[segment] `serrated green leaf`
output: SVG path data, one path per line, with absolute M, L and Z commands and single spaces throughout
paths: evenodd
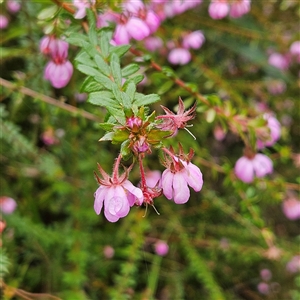
M 108 65 L 101 56 L 100 54 L 96 54 L 94 58 L 95 61 L 98 68 L 104 75 L 109 76 L 110 74 L 110 69 Z
M 88 76 L 84 81 L 82 85 L 81 84 L 80 92 L 84 92 L 89 93 L 100 91 L 103 89 L 102 85 L 95 81 L 93 77 Z
M 91 58 L 94 58 L 98 53 L 98 52 L 95 47 L 96 46 L 91 45 L 90 42 L 84 42 L 82 46 L 83 48 L 88 54 Z
M 104 58 L 107 58 L 109 54 L 110 46 L 110 41 L 112 37 L 112 32 L 107 30 L 103 28 L 100 32 L 100 46 L 101 52 Z
M 75 61 L 84 65 L 89 66 L 94 68 L 95 66 L 95 64 L 90 57 L 85 51 L 82 51 L 76 56 Z
M 119 46 L 113 47 L 110 52 L 112 56 L 113 52 L 114 53 L 119 57 L 121 57 L 129 50 L 131 46 L 129 45 L 121 45 Z
M 110 107 L 106 107 L 106 108 L 109 112 L 117 121 L 118 122 L 123 125 L 125 125 L 126 121 L 126 119 L 124 111 L 122 109 L 113 107 L 114 106 L 108 106 Z
M 39 13 L 37 17 L 39 20 L 43 20 L 50 19 L 54 17 L 58 10 L 59 9 L 57 5 L 53 5 L 53 6 L 48 7 L 44 9 Z
M 88 98 L 88 102 L 93 104 L 95 105 L 102 106 L 108 109 L 108 107 L 114 107 L 117 109 L 119 109 L 118 105 L 115 100 L 108 98 L 103 96 L 103 92 L 99 91 L 101 92 L 95 92 L 90 94 Z
M 136 86 L 134 82 L 133 81 L 129 81 L 129 82 L 126 87 L 125 92 L 130 98 L 131 100 L 132 103 L 135 95 L 136 90 Z
M 125 110 L 130 110 L 131 108 L 131 104 L 132 102 L 130 98 L 126 93 L 122 92 L 121 91 L 121 96 L 122 102 L 124 106 Z
M 99 72 L 99 74 L 94 77 L 96 81 L 97 81 L 102 84 L 105 88 L 110 90 L 114 87 L 112 86 L 116 86 L 117 85 L 113 82 L 107 77 Z
M 91 30 L 95 32 L 96 24 L 96 19 L 94 13 L 91 9 L 86 9 L 86 13 L 89 25 L 89 34 Z
M 160 99 L 159 95 L 155 94 L 144 95 L 144 94 L 139 93 L 135 93 L 135 95 L 134 102 L 132 102 L 138 106 L 147 105 L 153 103 L 154 103 L 160 100 Z
M 140 68 L 138 64 L 130 64 L 128 65 L 122 69 L 121 74 L 122 72 L 122 77 L 125 78 L 137 72 Z
M 83 73 L 90 76 L 96 76 L 101 75 L 103 76 L 99 71 L 94 68 L 87 65 L 81 64 L 77 64 L 77 69 Z M 100 83 L 102 82 L 100 81 L 99 81 Z
M 132 80 L 136 85 L 140 83 L 144 78 L 144 75 L 140 74 L 138 75 L 136 75 L 130 78 L 130 80 Z
M 116 83 L 117 83 L 120 88 L 122 84 L 122 79 L 120 63 L 119 58 L 115 53 L 113 53 L 110 59 L 111 71 Z
M 76 33 L 71 33 L 69 37 L 66 38 L 66 41 L 71 44 L 76 46 L 83 47 L 87 42 L 87 38 L 84 34 Z

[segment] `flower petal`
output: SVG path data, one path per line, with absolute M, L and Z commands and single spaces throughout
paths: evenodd
M 236 163 L 234 168 L 236 176 L 241 180 L 245 182 L 245 183 L 249 183 L 253 181 L 254 177 L 254 170 L 252 160 L 249 159 L 243 156 L 244 157 L 239 158 Z
M 187 182 L 185 179 L 183 174 L 181 173 L 183 172 L 178 172 L 174 174 L 173 184 L 174 192 L 174 202 L 177 204 L 182 204 L 186 203 L 189 199 L 190 195 L 190 193 Z
M 199 192 L 202 188 L 203 184 L 203 177 L 201 172 L 199 168 L 195 165 L 191 163 L 188 163 L 187 168 L 186 166 L 185 179 L 189 186 L 193 188 L 195 192 Z
M 104 186 L 100 186 L 96 191 L 94 195 L 95 199 L 94 204 L 94 209 L 96 213 L 97 214 L 99 215 L 101 211 L 103 206 L 104 196 L 106 192 L 106 188 Z
M 162 185 L 163 193 L 166 197 L 167 199 L 171 200 L 173 197 L 173 182 L 174 174 L 170 171 L 168 169 L 164 171 L 162 175 Z

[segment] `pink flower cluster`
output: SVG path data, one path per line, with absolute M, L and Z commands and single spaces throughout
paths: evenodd
M 232 1 L 224 0 L 211 0 L 208 11 L 211 18 L 216 19 L 221 19 L 225 17 L 229 14 L 230 17 L 234 18 L 238 18 L 246 14 L 250 11 L 251 0 L 236 0 Z
M 51 35 L 49 35 L 42 38 L 40 42 L 40 52 L 51 58 L 45 68 L 44 75 L 45 80 L 49 80 L 53 87 L 58 88 L 62 88 L 66 86 L 69 82 L 72 76 L 73 72 L 73 66 L 69 60 L 67 59 L 68 55 L 68 50 L 69 44 L 66 42 L 55 37 Z
M 168 61 L 173 64 L 185 65 L 186 64 L 191 60 L 191 54 L 189 50 L 190 49 L 200 49 L 203 44 L 205 40 L 205 38 L 202 32 L 203 31 L 198 30 L 185 35 L 182 40 L 180 47 L 174 47 L 170 52 L 168 56 Z

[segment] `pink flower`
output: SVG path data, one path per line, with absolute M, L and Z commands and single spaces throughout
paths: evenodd
M 113 257 L 115 253 L 115 252 L 114 248 L 108 245 L 106 245 L 103 250 L 103 255 L 104 253 L 105 258 L 109 259 L 113 258 Z
M 9 22 L 8 18 L 4 15 L 1 15 L 0 13 L 0 29 L 4 29 L 8 26 Z
M 159 241 L 155 243 L 155 246 L 154 244 L 156 254 L 160 256 L 164 256 L 168 253 L 169 249 L 169 247 L 167 243 L 163 241 Z
M 238 159 L 236 163 L 234 168 L 236 176 L 241 180 L 246 183 L 249 183 L 253 181 L 255 176 L 259 178 L 264 177 L 264 176 L 273 172 L 273 164 L 270 158 L 265 155 L 261 154 L 255 154 L 252 158 L 244 156 Z
M 298 255 L 294 256 L 287 264 L 286 267 L 287 271 L 291 273 L 295 273 L 300 272 L 300 255 Z
M 45 79 L 50 81 L 53 87 L 58 88 L 62 88 L 66 86 L 69 82 L 72 76 L 73 72 L 73 67 L 70 61 L 67 60 L 62 63 L 58 63 L 58 64 L 53 61 L 50 61 L 46 66 L 44 73 L 44 77 Z
M 140 19 L 135 17 L 131 17 L 128 21 L 126 25 L 126 29 L 129 35 L 136 40 L 142 40 L 150 34 L 150 30 L 146 23 Z
M 177 133 L 178 129 L 183 129 L 187 126 L 187 122 L 195 117 L 196 103 L 189 109 L 186 112 L 185 109 L 184 104 L 181 98 L 179 96 L 179 103 L 178 110 L 177 114 L 174 113 L 167 108 L 168 107 L 161 106 L 163 110 L 164 110 L 166 114 L 165 115 L 157 116 L 156 119 L 164 119 L 163 123 L 159 124 L 158 127 L 159 128 L 166 131 L 172 131 L 171 135 L 175 135 Z
M 198 49 L 202 46 L 205 40 L 205 38 L 202 32 L 203 31 L 198 30 L 190 33 L 183 38 L 183 42 L 182 43 L 184 48 L 189 49 L 189 48 Z
M 271 65 L 281 70 L 287 70 L 289 66 L 289 61 L 287 57 L 286 56 L 279 53 L 273 53 L 269 56 L 268 63 Z
M 172 150 L 171 151 L 164 148 L 162 149 L 170 156 L 171 160 L 166 160 L 164 164 L 167 168 L 162 175 L 162 184 L 163 193 L 169 200 L 173 199 L 176 204 L 184 204 L 189 200 L 190 194 L 189 186 L 194 189 L 195 192 L 199 192 L 202 188 L 203 184 L 203 179 L 202 174 L 199 168 L 195 165 L 190 162 L 191 157 L 193 156 L 193 152 L 190 152 L 188 159 L 186 158 L 182 158 L 183 154 L 180 154 L 179 157 L 174 154 Z M 182 153 L 182 148 L 180 148 L 180 152 Z
M 247 14 L 250 10 L 250 8 L 251 0 L 237 0 L 231 4 L 230 11 L 230 17 L 234 18 L 238 18 L 245 14 Z
M 176 48 L 171 50 L 168 56 L 168 61 L 173 64 L 185 65 L 186 64 L 191 60 L 191 56 L 190 52 L 186 49 L 182 48 Z
M 292 43 L 290 47 L 290 52 L 294 57 L 295 55 L 295 57 L 298 63 L 299 62 L 300 64 L 300 41 L 296 41 Z
M 21 6 L 22 5 L 18 2 L 13 0 L 8 0 L 6 6 L 7 4 L 7 8 L 9 12 L 14 13 L 18 12 L 20 10 Z
M 270 131 L 270 135 L 268 139 L 265 141 L 258 140 L 257 143 L 257 148 L 260 149 L 267 147 L 273 146 L 279 139 L 281 135 L 281 126 L 279 122 L 275 117 L 270 114 L 264 114 L 264 119 L 268 120 L 267 121 L 267 125 Z
M 5 214 L 12 214 L 15 210 L 17 206 L 17 205 L 16 201 L 12 198 L 5 196 L 1 196 L 0 199 L 0 210 Z
M 144 40 L 144 44 L 147 50 L 152 51 L 150 52 L 158 50 L 163 47 L 163 42 L 161 38 L 157 37 L 150 37 L 152 36 L 148 37 Z
M 269 80 L 267 84 L 267 88 L 270 93 L 270 94 L 274 95 L 278 95 L 284 93 L 286 89 L 286 85 L 284 81 L 280 80 Z
M 160 184 L 161 178 L 161 172 L 156 170 L 157 171 L 148 171 L 145 173 L 146 185 L 151 188 L 154 188 L 156 186 L 160 187 L 162 185 Z
M 159 18 L 153 11 L 149 10 L 148 9 L 146 16 L 144 20 L 147 25 L 148 26 L 150 30 L 150 34 L 156 32 L 160 25 L 160 20 Z
M 98 163 L 98 168 L 103 178 L 101 180 L 95 172 L 95 176 L 100 186 L 96 191 L 94 196 L 95 196 L 94 208 L 96 213 L 99 215 L 104 204 L 104 214 L 108 221 L 115 222 L 119 220 L 119 218 L 125 217 L 129 213 L 130 207 L 135 204 L 140 206 L 143 202 L 143 194 L 142 190 L 136 187 L 127 179 L 128 175 L 127 171 L 120 176 L 118 170 L 121 159 L 121 155 L 119 155 L 115 164 L 113 172 L 112 177 L 109 177 L 106 172 L 105 172 Z
M 74 16 L 75 19 L 81 19 L 85 17 L 86 15 L 86 9 L 89 8 L 90 8 L 91 4 L 93 5 L 95 4 L 95 0 L 73 0 L 73 4 L 77 9 L 77 11 Z
M 209 11 L 208 11 L 211 18 L 216 19 L 221 19 L 228 15 L 229 11 L 229 5 L 227 2 L 227 0 L 212 0 L 209 6 Z
M 294 197 L 292 196 L 283 201 L 282 205 L 282 209 L 284 214 L 288 219 L 293 220 L 300 219 L 300 201 Z
M 113 39 L 117 46 L 118 45 L 129 44 L 130 38 L 130 36 L 125 25 L 123 24 L 118 24 L 116 27 Z
M 266 295 L 269 294 L 270 291 L 269 284 L 268 284 L 264 282 L 260 282 L 257 287 L 258 291 L 262 294 Z
M 272 277 L 272 272 L 268 269 L 262 269 L 260 272 L 260 274 L 261 278 L 265 281 L 269 281 Z

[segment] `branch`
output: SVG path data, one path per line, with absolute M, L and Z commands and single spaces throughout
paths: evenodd
M 100 122 L 100 119 L 95 115 L 83 110 L 77 108 L 73 106 L 59 101 L 53 98 L 37 92 L 28 88 L 12 83 L 2 78 L 0 78 L 0 85 L 5 87 L 11 90 L 17 90 L 25 95 L 29 96 L 33 98 L 38 99 L 44 102 L 55 106 L 70 112 L 76 116 L 81 116 L 85 118 L 93 121 Z

